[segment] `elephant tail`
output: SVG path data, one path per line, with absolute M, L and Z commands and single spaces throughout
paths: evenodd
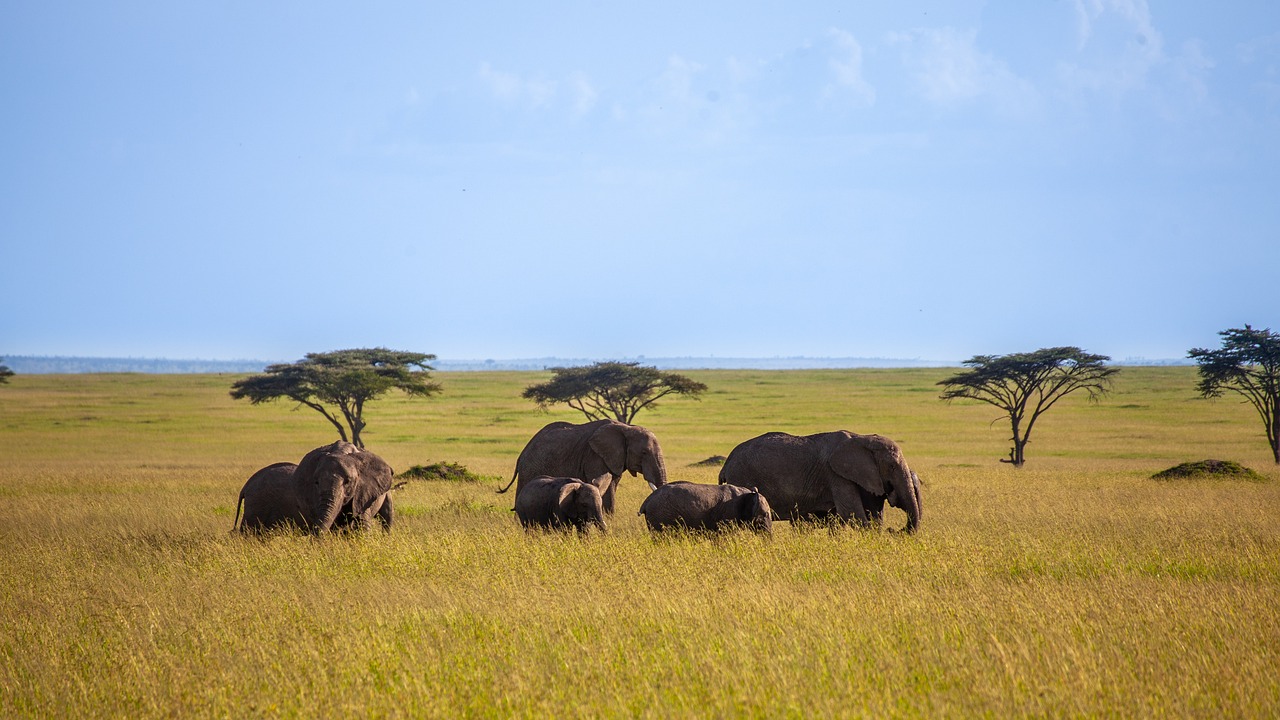
M 509 490 L 511 486 L 515 483 L 519 473 L 518 467 L 517 470 L 514 472 L 511 480 L 506 487 L 503 488 L 496 491 L 497 494 L 502 494 Z
M 240 514 L 244 499 L 243 492 L 238 496 L 235 517 L 233 521 L 232 533 L 236 530 L 240 520 Z

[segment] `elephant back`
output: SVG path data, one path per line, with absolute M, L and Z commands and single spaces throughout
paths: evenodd
M 782 432 L 769 432 L 741 443 L 730 452 L 719 474 L 719 484 L 756 488 L 767 498 L 775 513 L 780 517 L 791 519 L 806 515 L 821 515 L 835 508 L 830 486 L 822 461 L 821 436 L 797 436 Z

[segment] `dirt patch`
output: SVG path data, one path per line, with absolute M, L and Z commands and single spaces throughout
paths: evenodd
M 1184 463 L 1152 475 L 1152 479 L 1163 480 L 1204 477 L 1243 479 L 1255 482 L 1266 482 L 1266 477 L 1236 462 L 1210 459 L 1194 462 Z

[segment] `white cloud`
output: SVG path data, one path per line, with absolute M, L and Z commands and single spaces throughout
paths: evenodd
M 593 109 L 598 98 L 598 94 L 585 74 L 581 72 L 576 72 L 571 75 L 570 79 L 573 95 L 572 105 L 574 114 L 580 116 L 587 114 Z
M 505 103 L 526 105 L 535 108 L 549 107 L 555 99 L 557 94 L 557 82 L 541 78 L 526 78 L 514 73 L 495 70 L 489 63 L 485 62 L 480 65 L 478 73 L 480 80 L 495 98 Z
M 836 87 L 851 94 L 868 105 L 874 104 L 876 96 L 875 89 L 863 78 L 863 49 L 851 33 L 832 27 L 828 32 L 828 36 L 833 38 L 837 52 L 829 58 L 828 64 L 836 79 Z
M 1182 51 L 1174 62 L 1175 71 L 1179 80 L 1188 90 L 1193 100 L 1197 102 L 1204 102 L 1208 100 L 1208 75 L 1216 63 L 1204 53 L 1202 45 L 1199 40 L 1188 40 L 1183 43 Z
M 1152 70 L 1166 61 L 1163 36 L 1153 25 L 1149 8 L 1145 0 L 1074 0 L 1077 19 L 1077 50 L 1083 56 L 1076 62 L 1062 64 L 1060 73 L 1068 85 L 1084 89 L 1120 92 L 1143 86 Z
M 976 31 L 962 31 L 952 28 L 929 28 L 890 34 L 889 42 L 901 49 L 904 64 L 916 83 L 917 92 L 929 102 L 944 106 L 953 106 L 982 100 L 990 103 L 1003 112 L 1021 115 L 1035 106 L 1036 94 L 1031 85 L 1016 75 L 1001 60 L 976 48 Z

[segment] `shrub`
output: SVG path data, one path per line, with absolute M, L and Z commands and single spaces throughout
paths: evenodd
M 1263 482 L 1267 479 L 1255 471 L 1232 461 L 1208 459 L 1200 461 L 1184 463 L 1152 475 L 1152 479 L 1161 480 L 1179 479 L 1206 476 L 1215 477 L 1244 479 L 1256 482 Z
M 451 462 L 438 462 L 428 465 L 415 465 L 401 473 L 398 477 L 409 480 L 437 480 L 475 483 L 490 479 L 472 472 L 463 465 Z

